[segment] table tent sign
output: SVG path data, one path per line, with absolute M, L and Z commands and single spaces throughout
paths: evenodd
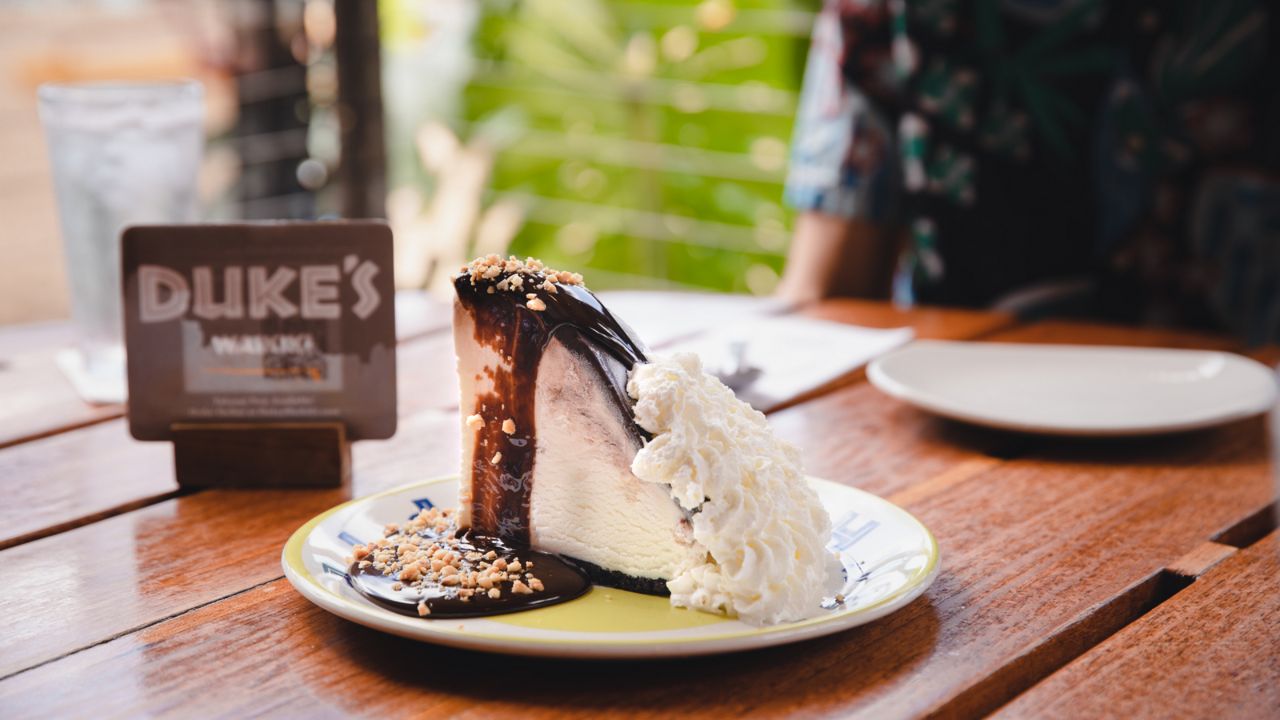
M 130 430 L 137 440 L 173 441 L 180 485 L 335 485 L 349 477 L 349 441 L 390 438 L 396 430 L 396 371 L 392 235 L 384 222 L 337 221 L 129 227 L 121 237 Z

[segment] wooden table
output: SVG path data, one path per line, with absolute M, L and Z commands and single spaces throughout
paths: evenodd
M 0 717 L 191 715 L 562 717 L 785 715 L 1081 717 L 1275 717 L 1280 706 L 1280 546 L 1264 422 L 1257 418 L 1202 432 L 1142 440 L 1061 440 L 986 431 L 936 419 L 878 393 L 859 371 L 786 403 L 769 417 L 779 433 L 802 448 L 810 472 L 880 494 L 909 509 L 931 527 L 942 545 L 943 572 L 926 596 L 881 621 L 817 641 L 737 655 L 661 663 L 578 662 L 512 659 L 418 644 L 339 620 L 302 599 L 282 578 L 278 553 L 287 536 L 309 517 L 345 499 L 457 469 L 458 443 L 451 340 L 444 322 L 426 322 L 400 348 L 401 425 L 394 440 L 356 444 L 353 486 L 339 490 L 179 492 L 173 480 L 169 445 L 132 442 L 117 408 L 87 408 L 75 401 L 46 360 L 66 328 L 23 328 L 0 331 L 0 553 Z M 867 326 L 912 325 L 922 337 L 1237 349 L 1217 337 L 1060 322 L 1020 325 L 999 314 L 937 309 L 898 310 L 874 303 L 835 300 L 791 312 Z M 763 309 L 720 305 L 705 314 L 706 325 Z M 1280 355 L 1270 349 L 1255 356 L 1274 363 Z

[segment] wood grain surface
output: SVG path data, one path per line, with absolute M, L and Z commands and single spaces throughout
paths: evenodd
M 73 602 L 29 610 L 32 628 L 40 629 L 20 651 L 0 654 L 0 676 L 31 663 L 33 657 L 44 660 L 105 639 L 128 628 L 145 626 L 197 606 L 220 593 L 231 594 L 225 576 L 198 577 L 189 594 L 160 592 L 155 602 L 137 603 L 137 598 L 148 594 L 144 578 L 128 570 L 139 564 L 139 555 L 151 559 L 192 531 L 192 526 L 207 526 L 205 550 L 180 554 L 177 561 L 214 562 L 209 553 L 239 551 L 245 541 L 239 528 L 280 527 L 269 537 L 251 539 L 279 548 L 287 534 L 313 515 L 353 495 L 358 496 L 435 475 L 455 472 L 459 456 L 456 415 L 439 407 L 456 408 L 457 395 L 451 336 L 439 333 L 403 344 L 398 365 L 402 413 L 409 409 L 396 436 L 388 442 L 354 444 L 354 487 L 340 492 L 292 491 L 281 497 L 298 500 L 284 505 L 273 496 L 262 502 L 232 503 L 233 508 L 221 509 L 236 492 L 204 493 L 171 499 L 158 505 L 0 553 L 0 567 L 11 566 L 19 573 L 32 573 L 52 545 L 74 536 L 77 545 L 112 547 L 114 537 L 140 537 L 128 546 L 132 553 L 106 552 L 94 558 L 96 601 L 83 607 L 84 618 Z M 903 464 L 923 454 L 907 434 L 888 434 L 899 441 L 874 453 L 876 462 Z M 241 584 L 244 588 L 280 575 L 277 556 L 257 558 Z M 838 447 L 873 448 L 875 437 L 887 431 L 876 422 L 864 422 L 849 434 L 866 440 Z M 159 474 L 153 466 L 144 473 L 135 468 L 128 479 L 160 474 L 175 491 L 167 455 Z M 113 623 L 94 623 L 103 607 L 128 607 L 133 611 L 120 613 Z M 0 612 L 22 606 L 22 595 L 10 595 L 0 587 Z M 938 458 L 929 467 L 941 472 L 957 454 L 940 445 Z M 910 422 L 928 424 L 929 418 L 907 408 Z M 167 444 L 129 442 L 135 447 L 170 450 Z M 103 578 L 127 578 L 129 582 L 105 583 Z M 145 522 L 145 538 L 140 534 L 138 522 Z M 55 626 L 66 633 L 45 633 Z M 72 615 L 66 623 L 59 620 L 64 614 Z M 32 467 L 49 458 L 32 460 Z
M 281 576 L 280 549 L 290 534 L 311 517 L 343 501 L 418 480 L 455 472 L 461 452 L 454 413 L 424 412 L 404 421 L 404 432 L 378 446 L 355 445 L 353 483 L 349 487 L 325 490 L 211 490 L 171 499 L 52 536 L 0 551 L 0 617 L 22 618 L 22 622 L 8 623 L 0 645 L 0 677 L 175 615 Z
M 912 327 L 919 338 L 954 339 L 980 337 L 996 329 L 1013 326 L 1015 318 L 1006 314 L 991 311 L 922 306 L 902 308 L 884 302 L 843 298 L 827 300 L 801 308 L 798 312 L 808 317 L 878 328 Z
M 1243 352 L 1245 346 L 1230 337 L 1186 330 L 1148 327 L 1137 327 L 1097 322 L 1047 320 L 1020 326 L 1010 330 L 1008 335 L 996 334 L 987 339 L 994 341 L 1013 341 L 1023 343 L 1051 344 L 1060 343 L 1104 345 L 1120 345 Z M 1080 342 L 1074 342 L 1068 338 L 1081 338 Z
M 1280 711 L 1280 562 L 1280 533 L 1275 533 L 1226 559 L 1183 591 L 1032 688 L 997 714 L 1001 718 L 1078 718 L 1082 717 L 1169 718 L 1275 718 Z
M 911 507 L 941 538 L 945 572 L 924 599 L 878 623 L 805 645 L 700 661 L 613 664 L 517 660 L 420 645 L 350 625 L 310 605 L 279 580 L 0 682 L 0 702 L 30 716 L 58 714 L 96 697 L 140 714 L 198 703 L 204 712 L 229 714 L 338 712 L 446 716 L 597 717 L 603 714 L 653 716 L 668 713 L 695 716 L 865 713 L 868 717 L 977 714 L 1008 700 L 1006 688 L 1028 684 L 1134 619 L 1160 600 L 1158 573 L 1197 538 L 1214 533 L 1231 513 L 1230 489 L 1198 502 L 1198 513 L 1181 508 L 1179 493 L 1151 471 L 1065 482 L 1073 474 L 1033 463 L 979 474 Z M 491 676 L 522 678 L 493 694 Z M 219 690 L 247 677 L 262 678 L 227 694 Z M 1137 528 L 1126 519 L 1137 512 L 1147 521 Z M 1193 472 L 1183 472 L 1178 485 L 1193 484 Z
M 778 435 L 800 448 L 806 472 L 887 496 L 925 483 L 956 482 L 993 467 L 1023 442 L 1019 437 L 941 419 L 885 395 L 864 382 L 771 415 L 770 422 Z
M 53 362 L 57 351 L 72 344 L 74 336 L 68 323 L 50 323 L 5 329 L 0 332 L 0 406 L 0 448 L 74 428 L 108 420 L 122 415 L 124 409 L 119 405 L 90 405 L 81 400 L 71 384 Z
M 296 525 L 338 500 L 455 469 L 458 456 L 454 412 L 431 401 L 412 409 L 395 440 L 355 445 L 355 478 L 350 488 L 326 491 L 217 491 L 181 496 L 0 552 L 0 609 L 17 630 L 0 640 L 0 715 L 18 717 L 81 714 L 92 706 L 126 714 L 213 715 L 511 717 L 863 715 L 868 717 L 975 716 L 1000 708 L 1013 715 L 1104 707 L 1105 683 L 1161 658 L 1148 643 L 1188 659 L 1156 691 L 1227 716 L 1275 706 L 1277 596 L 1247 592 L 1262 576 L 1277 578 L 1275 538 L 1237 552 L 1276 527 L 1268 508 L 1275 498 L 1262 419 L 1163 438 L 1096 441 L 1031 437 L 979 429 L 934 418 L 881 394 L 858 378 L 770 417 L 780 434 L 802 447 L 809 472 L 886 495 L 919 516 L 940 538 L 943 572 L 925 597 L 877 623 L 800 645 L 707 659 L 654 663 L 573 662 L 503 658 L 418 644 L 365 629 L 314 608 L 279 577 L 279 547 Z M 1116 343 L 1237 349 L 1219 338 L 1065 323 L 1021 327 L 947 311 L 911 311 L 841 302 L 805 309 L 806 314 L 869 325 L 918 324 L 920 336 L 961 337 L 959 330 L 1011 342 Z M 433 391 L 435 351 L 424 350 L 419 365 L 400 364 L 401 390 Z M 1201 621 L 1223 638 L 1207 650 L 1180 634 Z M 1212 615 L 1239 596 L 1251 620 Z M 1221 689 L 1244 682 L 1257 692 L 1237 705 Z M 1088 699 L 1072 694 L 1081 677 L 1095 678 Z M 1270 643 L 1271 651 L 1232 652 L 1252 640 Z M 1143 689 L 1118 681 L 1115 687 L 1140 699 Z M 8 456 L 37 442 L 0 452 L 0 478 Z M 59 454 L 27 457 L 35 469 Z M 1209 690 L 1184 687 L 1198 678 L 1215 686 Z M 60 596 L 45 607 L 29 600 Z
M 137 442 L 130 437 L 125 421 L 118 419 L 21 444 L 0 451 L 0 477 L 7 500 L 0 503 L 0 547 L 5 547 L 142 505 L 176 493 L 178 488 L 172 474 L 172 448 L 169 444 Z

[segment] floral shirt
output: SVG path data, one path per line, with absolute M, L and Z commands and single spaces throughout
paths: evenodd
M 898 300 L 982 305 L 1031 284 L 1071 277 L 1091 277 L 1100 310 L 1118 319 L 1225 326 L 1256 342 L 1280 339 L 1280 80 L 1280 59 L 1275 51 L 1280 7 L 1261 0 L 827 0 L 815 26 L 796 130 L 786 196 L 797 208 L 897 224 L 909 230 L 894 289 Z

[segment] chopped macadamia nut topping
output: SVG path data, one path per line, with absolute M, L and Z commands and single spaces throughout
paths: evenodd
M 509 435 L 516 433 L 516 426 L 514 420 L 511 418 L 507 418 L 502 424 L 501 428 L 503 432 Z
M 539 312 L 546 310 L 546 304 L 540 299 L 536 297 L 527 301 L 526 306 L 531 310 Z
M 545 266 L 542 262 L 534 258 L 519 259 L 514 256 L 503 258 L 494 253 L 474 260 L 460 270 L 460 274 L 468 276 L 473 286 L 483 282 L 493 283 L 485 290 L 489 295 L 498 292 L 524 292 L 527 287 L 541 290 L 549 294 L 558 293 L 557 285 L 583 285 L 581 274 L 556 270 Z M 545 302 L 530 293 L 526 293 L 527 305 L 532 310 L 541 311 L 546 309 Z
M 501 462 L 502 456 L 502 452 L 496 452 L 491 459 L 491 464 L 496 465 Z
M 385 526 L 383 537 L 364 545 L 355 545 L 347 561 L 361 569 L 370 568 L 393 581 L 391 591 L 407 595 L 415 600 L 418 616 L 431 615 L 430 603 L 433 598 L 456 599 L 460 601 L 495 600 L 545 591 L 544 583 L 530 572 L 534 564 L 514 554 L 504 556 L 494 549 L 476 549 L 467 538 L 457 536 L 456 513 L 453 509 L 426 508 L 403 526 L 393 523 Z
M 474 414 L 467 417 L 465 422 L 467 427 L 474 430 L 484 426 L 484 421 L 481 415 L 477 414 Z

